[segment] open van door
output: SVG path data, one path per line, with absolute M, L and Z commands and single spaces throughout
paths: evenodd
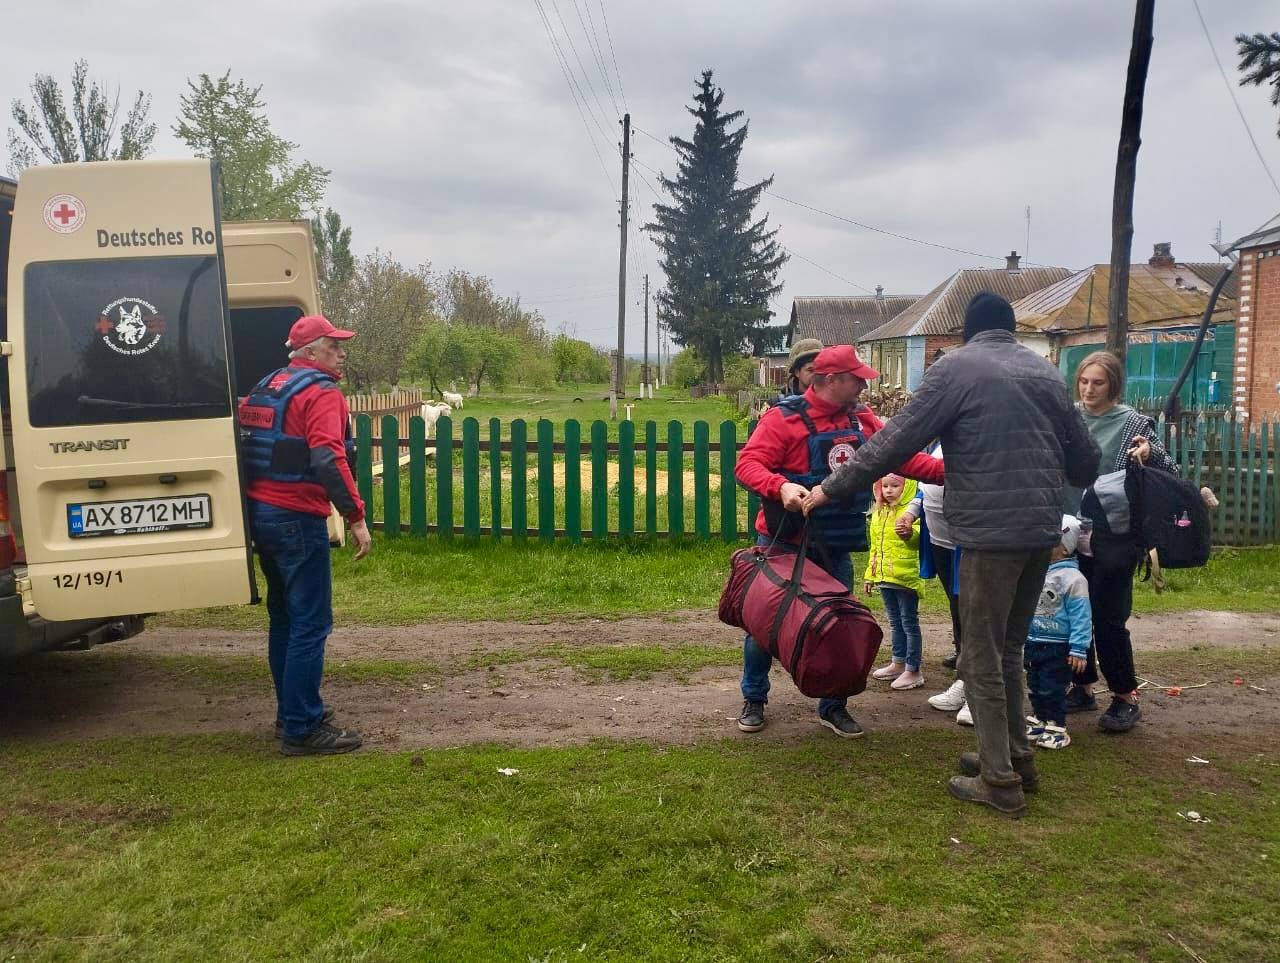
M 278 220 L 274 221 L 224 222 L 222 228 L 236 378 L 235 390 L 237 398 L 244 398 L 263 377 L 288 363 L 285 343 L 293 323 L 303 316 L 322 313 L 311 226 L 306 220 Z M 346 537 L 342 516 L 332 509 L 328 523 L 331 542 L 341 545 Z
M 39 615 L 50 620 L 69 620 L 256 601 L 243 495 L 221 228 L 213 166 L 208 160 L 52 164 L 28 169 L 20 177 L 13 217 L 8 290 L 8 336 L 14 350 L 9 365 L 13 447 L 32 600 Z

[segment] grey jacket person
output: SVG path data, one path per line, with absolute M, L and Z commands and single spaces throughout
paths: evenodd
M 1007 330 L 985 330 L 931 366 L 909 404 L 860 448 L 851 460 L 821 483 L 824 491 L 832 500 L 847 501 L 937 437 L 942 439 L 945 468 L 944 510 L 955 544 L 963 548 L 1012 551 L 1050 548 L 1060 541 L 1062 492 L 1067 483 L 1084 488 L 1095 480 L 1100 453 L 1068 395 L 1062 376 L 1050 363 L 1016 341 Z

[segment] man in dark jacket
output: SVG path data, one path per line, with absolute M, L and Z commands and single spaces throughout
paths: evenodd
M 1018 817 L 1025 809 L 1024 790 L 1035 790 L 1038 778 L 1024 723 L 1023 646 L 1045 577 L 1050 551 L 1060 538 L 1063 485 L 1088 486 L 1096 476 L 1098 454 L 1056 368 L 1014 339 L 1014 314 L 1007 300 L 983 291 L 973 297 L 966 310 L 963 346 L 932 365 L 909 404 L 806 499 L 806 513 L 830 500 L 847 500 L 932 440 L 941 437 L 946 463 L 944 510 L 956 545 L 961 549 L 960 604 L 965 636 L 957 671 L 963 679 L 978 738 L 978 753 L 961 756 L 961 768 L 967 775 L 954 777 L 948 786 L 952 795 Z

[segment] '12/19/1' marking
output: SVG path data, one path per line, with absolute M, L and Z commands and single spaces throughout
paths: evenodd
M 74 589 L 96 587 L 109 588 L 114 584 L 123 584 L 122 570 L 108 570 L 61 575 L 55 575 L 53 579 L 55 587 L 76 590 Z

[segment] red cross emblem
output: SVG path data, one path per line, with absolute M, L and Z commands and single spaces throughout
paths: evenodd
M 45 223 L 53 231 L 60 234 L 71 234 L 79 230 L 85 224 L 86 209 L 84 204 L 76 195 L 60 194 L 49 199 L 44 206 L 43 213 Z
M 854 456 L 854 447 L 847 442 L 837 442 L 831 449 L 828 455 L 828 465 L 830 470 L 834 471 L 846 464 Z
M 100 335 L 106 335 L 112 330 L 113 326 L 112 322 L 104 315 L 99 317 L 99 320 L 96 325 L 96 329 Z

